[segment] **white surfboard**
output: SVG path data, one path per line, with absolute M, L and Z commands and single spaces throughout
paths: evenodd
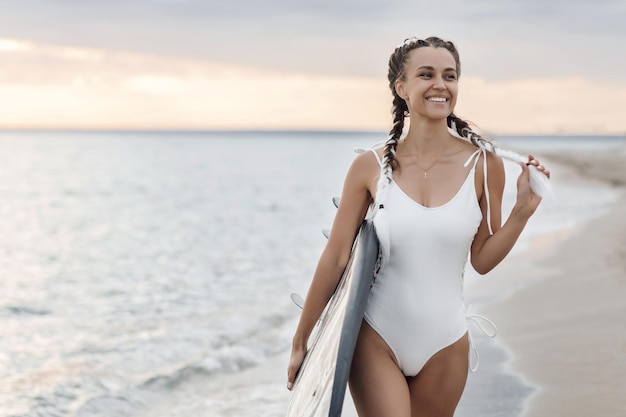
M 367 300 L 374 278 L 379 256 L 379 244 L 372 221 L 367 221 L 362 224 L 346 268 L 336 289 L 315 332 L 315 336 L 296 378 L 287 409 L 286 417 L 339 417 L 342 410 L 351 363 Z

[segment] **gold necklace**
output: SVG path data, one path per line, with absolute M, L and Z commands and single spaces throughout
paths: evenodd
M 417 163 L 416 164 L 423 172 L 424 170 L 424 178 L 427 179 L 428 179 L 428 171 L 433 168 L 436 164 L 441 158 L 445 152 L 446 148 L 447 148 L 447 144 L 446 144 L 439 155 L 438 156 L 430 166 L 425 170 Z

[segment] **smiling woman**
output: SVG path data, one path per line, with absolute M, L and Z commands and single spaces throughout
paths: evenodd
M 436 37 L 423 39 L 411 38 L 396 47 L 389 59 L 388 80 L 393 99 L 392 109 L 393 125 L 384 145 L 356 157 L 346 176 L 340 204 L 328 240 L 312 280 L 294 337 L 286 387 L 291 389 L 307 352 L 308 339 L 347 265 L 359 226 L 367 219 L 373 222 L 380 244 L 380 265 L 367 300 L 351 365 L 349 381 L 351 394 L 360 417 L 394 416 L 399 417 L 437 416 L 452 417 L 464 390 L 468 372 L 478 369 L 478 355 L 469 332 L 468 321 L 491 324 L 492 333 L 481 327 L 490 336 L 495 336 L 495 327 L 489 320 L 471 313 L 463 302 L 463 278 L 468 256 L 474 269 L 481 274 L 491 271 L 510 251 L 541 201 L 537 188 L 531 187 L 530 170 L 543 180 L 550 174 L 531 154 L 521 165 L 522 171 L 518 179 L 517 201 L 505 223 L 501 222 L 501 205 L 505 181 L 503 164 L 494 145 L 471 129 L 470 125 L 454 114 L 461 71 L 459 55 L 454 44 Z M 407 117 L 411 120 L 408 129 L 404 129 Z
M 443 48 L 419 48 L 413 53 L 405 74 L 401 75 L 404 81 L 395 86 L 397 94 L 416 112 L 424 116 L 432 117 L 439 113 L 444 114 L 446 118 L 455 108 L 458 92 L 458 77 L 460 73 L 460 65 L 454 62 L 454 58 L 449 51 Z M 420 65 L 415 62 L 430 62 L 434 65 Z

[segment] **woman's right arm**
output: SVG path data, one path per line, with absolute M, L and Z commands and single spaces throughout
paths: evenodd
M 356 157 L 347 173 L 342 192 L 340 204 L 336 214 L 326 246 L 320 258 L 307 294 L 299 322 L 293 339 L 292 352 L 288 370 L 288 390 L 292 387 L 296 375 L 305 355 L 309 336 L 336 287 L 347 264 L 354 240 L 361 224 L 364 219 L 371 201 L 370 188 L 375 182 L 375 177 L 378 173 L 378 165 L 372 152 L 367 152 Z

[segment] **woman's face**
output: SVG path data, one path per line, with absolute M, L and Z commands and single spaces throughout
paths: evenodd
M 404 69 L 405 75 L 403 79 L 396 82 L 396 91 L 407 103 L 411 116 L 418 115 L 430 119 L 438 120 L 446 117 L 452 113 L 456 103 L 458 91 L 458 75 L 456 69 L 456 63 L 451 53 L 444 48 L 420 47 L 410 51 L 409 56 Z

